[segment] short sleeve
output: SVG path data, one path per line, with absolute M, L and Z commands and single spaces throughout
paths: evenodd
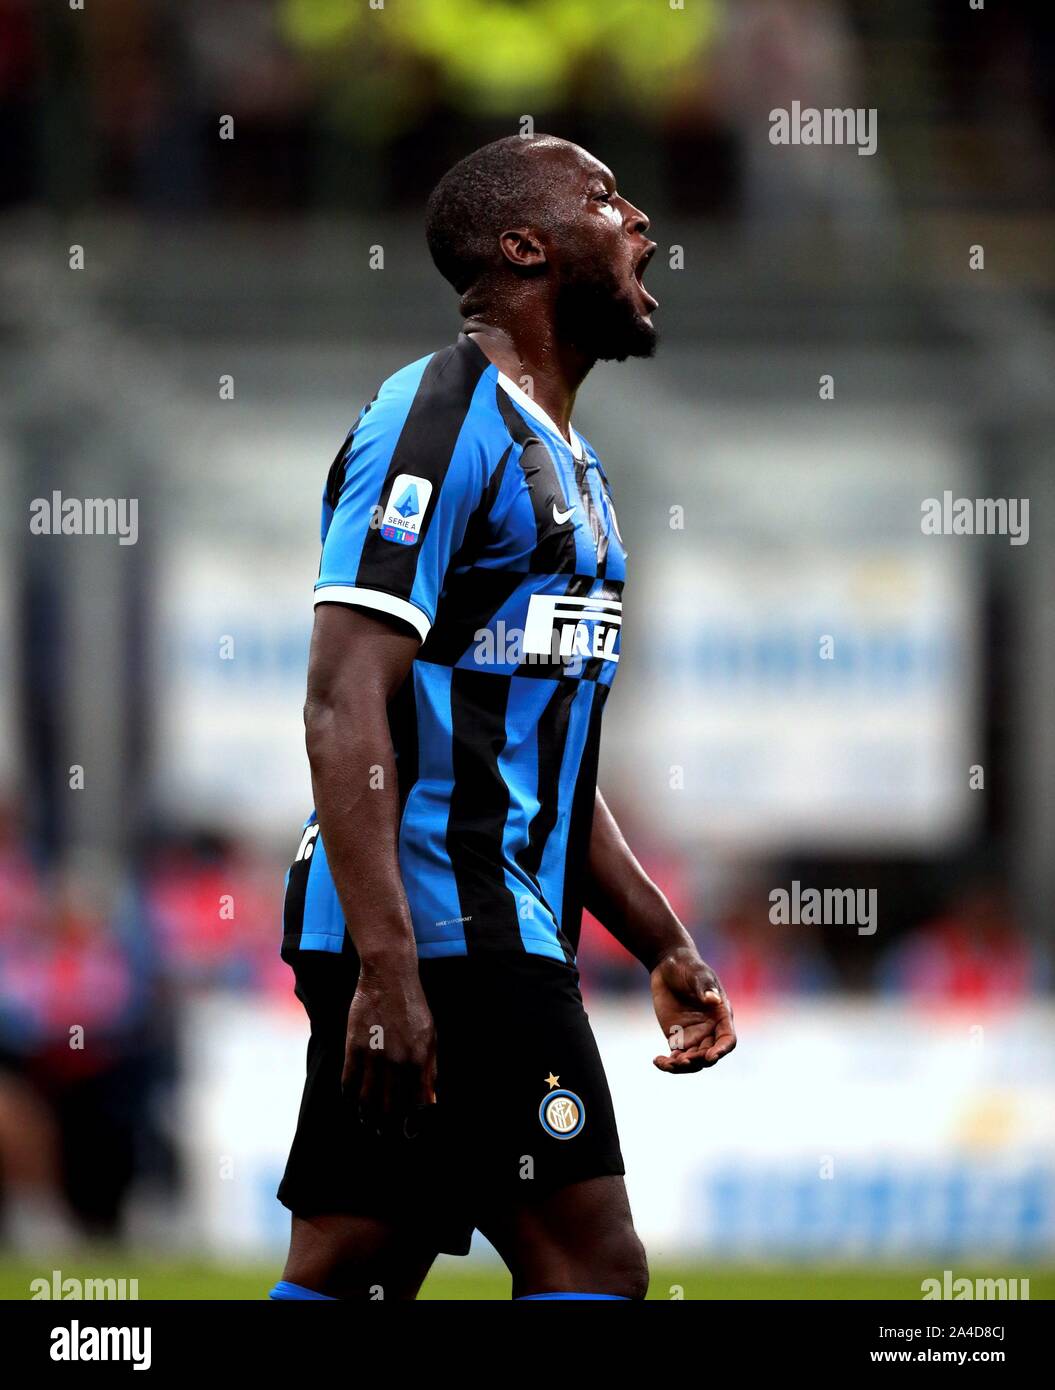
M 424 640 L 433 624 L 450 560 L 462 544 L 468 522 L 485 497 L 490 469 L 487 449 L 466 402 L 458 416 L 437 408 L 415 419 L 413 410 L 403 419 L 391 420 L 392 412 L 376 406 L 361 418 L 331 472 L 323 507 L 323 549 L 313 602 L 339 602 L 378 611 L 407 622 Z

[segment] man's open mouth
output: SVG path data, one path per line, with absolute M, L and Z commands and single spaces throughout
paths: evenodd
M 643 283 L 643 275 L 656 250 L 656 244 L 651 244 L 639 257 L 634 267 L 633 278 L 647 307 L 649 313 L 658 306 L 658 300 L 648 292 Z

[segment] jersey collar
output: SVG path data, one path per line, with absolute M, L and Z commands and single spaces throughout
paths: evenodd
M 521 408 L 554 431 L 563 439 L 563 435 L 555 421 L 524 391 L 508 375 L 498 371 L 498 382 L 507 393 Z M 574 458 L 578 461 L 583 461 L 586 457 L 585 448 L 581 439 L 569 423 L 569 431 L 571 438 L 571 447 Z

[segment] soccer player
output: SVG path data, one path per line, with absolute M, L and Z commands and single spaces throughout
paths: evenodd
M 619 661 L 625 555 L 605 469 L 569 421 L 577 390 L 595 361 L 651 356 L 657 339 L 642 274 L 655 249 L 647 217 L 618 192 L 611 170 L 573 143 L 545 135 L 501 139 L 466 157 L 443 177 L 427 203 L 427 239 L 435 265 L 462 298 L 458 341 L 394 373 L 361 412 L 326 481 L 305 718 L 315 803 L 286 882 L 283 951 L 311 1025 L 303 1103 L 279 1198 L 293 1212 L 291 1250 L 274 1298 L 414 1298 L 438 1252 L 465 1253 L 479 1228 L 510 1267 L 515 1299 L 643 1299 L 647 1264 L 631 1218 L 611 1096 L 579 991 L 575 956 L 584 904 L 649 971 L 654 1010 L 671 1049 L 653 1063 L 672 1077 L 710 1067 L 735 1047 L 731 1006 L 665 898 L 632 855 L 595 783 L 602 710 Z

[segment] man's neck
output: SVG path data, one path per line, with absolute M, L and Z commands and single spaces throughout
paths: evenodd
M 518 328 L 516 335 L 506 328 L 474 314 L 465 320 L 461 331 L 470 336 L 494 365 L 531 396 L 535 402 L 556 424 L 565 438 L 570 440 L 570 423 L 577 390 L 593 364 L 572 349 L 557 343 L 555 334 L 550 326 L 526 330 Z

